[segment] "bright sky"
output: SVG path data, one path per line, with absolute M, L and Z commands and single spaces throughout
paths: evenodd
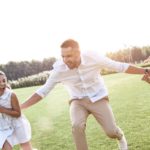
M 107 51 L 112 51 L 132 46 L 145 46 L 150 45 L 150 23 L 149 19 L 150 11 L 149 7 L 150 5 L 150 0 L 0 0 L 0 64 L 8 63 L 6 62 L 11 61 L 33 60 L 31 59 L 39 60 L 50 57 L 58 57 L 60 53 L 60 44 L 65 40 L 69 38 L 73 38 L 80 43 L 81 49 L 86 50 L 96 50 L 101 53 L 105 53 Z

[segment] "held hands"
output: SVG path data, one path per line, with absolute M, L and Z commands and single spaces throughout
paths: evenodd
M 145 69 L 145 73 L 143 77 L 142 76 L 142 80 L 150 84 L 150 70 L 149 69 Z

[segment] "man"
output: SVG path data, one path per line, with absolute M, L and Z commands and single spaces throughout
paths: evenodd
M 81 53 L 79 45 L 77 41 L 69 39 L 62 43 L 61 48 L 61 52 L 62 60 L 58 60 L 55 64 L 51 74 L 46 83 L 33 94 L 27 101 L 22 104 L 22 108 L 26 108 L 36 103 L 46 96 L 52 89 L 56 84 L 61 82 L 66 86 L 71 97 L 70 104 L 70 114 L 72 127 L 72 131 L 75 144 L 77 150 L 88 150 L 87 142 L 86 141 L 85 130 L 87 117 L 91 114 L 95 117 L 97 121 L 102 127 L 107 135 L 111 138 L 116 138 L 118 141 L 120 150 L 127 150 L 128 148 L 126 140 L 124 135 L 120 128 L 116 124 L 115 119 L 113 113 L 109 104 L 108 93 L 104 83 L 103 79 L 100 74 L 100 70 L 106 67 L 114 70 L 118 72 L 122 72 L 134 74 L 145 74 L 145 69 L 132 66 L 128 64 L 114 61 L 106 57 L 103 57 L 96 53 L 91 52 L 87 52 Z

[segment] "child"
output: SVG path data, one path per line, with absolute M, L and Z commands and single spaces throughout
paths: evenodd
M 0 149 L 5 150 L 12 150 L 13 146 L 19 144 L 23 150 L 32 150 L 32 147 L 30 142 L 31 136 L 31 128 L 29 123 L 27 119 L 21 113 L 20 107 L 19 104 L 18 99 L 15 93 L 8 87 L 7 82 L 7 78 L 4 72 L 0 71 Z

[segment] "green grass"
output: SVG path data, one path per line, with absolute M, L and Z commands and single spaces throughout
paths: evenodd
M 141 76 L 137 75 L 131 75 L 119 73 L 104 76 L 105 82 L 108 88 L 109 92 L 110 103 L 112 107 L 117 123 L 124 132 L 128 141 L 129 147 L 130 150 L 149 150 L 150 148 L 150 111 L 150 85 L 140 80 Z M 66 91 L 62 86 L 63 85 L 58 85 L 49 95 L 36 105 L 33 106 L 28 109 L 24 110 L 23 112 L 29 120 L 31 124 L 32 128 L 32 143 L 34 147 L 38 148 L 38 150 L 75 150 L 75 147 L 73 143 L 71 132 L 70 120 L 69 115 L 69 106 L 68 104 L 69 96 Z M 87 122 L 87 127 L 86 131 L 89 148 L 89 150 L 117 150 L 117 144 L 116 140 L 112 140 L 105 135 L 103 131 L 99 125 L 91 115 Z M 20 99 L 20 103 L 33 93 L 38 87 L 31 87 L 29 88 L 22 88 L 14 90 Z M 17 145 L 14 150 L 18 150 Z

